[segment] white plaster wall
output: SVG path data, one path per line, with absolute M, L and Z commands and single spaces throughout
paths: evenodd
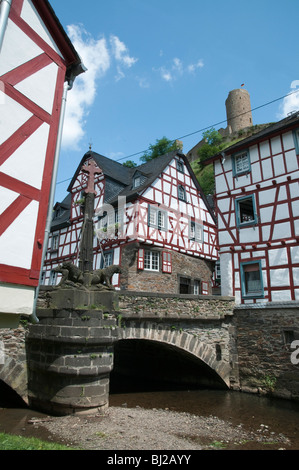
M 56 86 L 58 67 L 55 63 L 52 63 L 46 67 L 45 67 L 16 85 L 15 88 L 50 114 L 52 114 L 53 103 Z
M 0 264 L 28 269 L 31 269 L 31 263 L 35 233 L 38 211 L 39 203 L 33 200 L 27 207 L 14 221 L 0 237 Z
M 290 285 L 289 270 L 290 269 L 284 268 L 280 269 L 271 269 L 270 272 L 270 279 L 271 287 L 277 287 L 288 286 Z
M 0 284 L 0 297 L 1 301 L 0 306 L 0 312 L 3 313 L 22 315 L 31 315 L 33 310 L 34 297 L 35 293 L 35 289 L 30 287 L 15 285 Z
M 38 189 L 41 189 L 44 165 L 48 141 L 49 129 L 49 124 L 44 123 L 39 129 L 23 143 L 1 167 L 1 171 Z M 27 158 L 23 158 L 25 154 Z
M 269 266 L 274 266 L 285 265 L 288 263 L 287 250 L 286 248 L 281 248 L 277 249 L 269 250 L 268 254 L 269 260 Z
M 12 99 L 0 91 L 1 100 L 2 102 L 2 97 L 4 103 L 1 107 L 0 120 L 0 145 L 4 142 L 16 132 L 32 115 L 29 111 Z
M 229 253 L 222 253 L 224 254 L 220 254 L 220 260 L 221 282 L 221 294 L 225 296 L 233 296 L 232 277 L 233 277 L 232 272 L 232 255 Z
M 33 5 L 31 0 L 25 0 L 23 6 L 21 14 L 22 19 L 30 25 L 33 30 L 39 34 L 42 39 L 60 55 L 61 54 L 56 44 L 53 40 L 46 27 Z
M 9 19 L 8 24 L 4 38 L 3 45 L 1 51 L 0 72 L 0 76 L 1 76 L 8 72 L 25 63 L 31 59 L 40 55 L 43 51 L 24 33 Z

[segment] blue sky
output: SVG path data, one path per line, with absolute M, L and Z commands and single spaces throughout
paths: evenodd
M 86 73 L 76 80 L 74 88 L 69 94 L 57 183 L 56 201 L 60 201 L 66 196 L 68 184 L 91 141 L 93 151 L 123 163 L 128 159 L 138 162 L 142 152 L 164 135 L 169 139 L 182 139 L 185 154 L 202 138 L 202 130 L 215 125 L 215 128 L 226 127 L 226 123 L 216 124 L 226 120 L 225 101 L 230 90 L 240 87 L 243 83 L 250 94 L 252 108 L 262 107 L 253 112 L 253 124 L 277 121 L 289 112 L 299 108 L 299 50 L 297 36 L 299 12 L 299 0 L 252 0 L 248 2 L 240 0 L 86 0 L 50 0 L 51 5 L 88 69 Z M 294 93 L 284 99 L 276 100 L 290 93 Z

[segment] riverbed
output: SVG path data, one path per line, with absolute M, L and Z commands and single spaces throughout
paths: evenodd
M 251 450 L 299 450 L 299 403 L 230 391 L 200 390 L 183 390 L 179 391 L 160 391 L 111 394 L 110 399 L 110 407 L 104 414 L 58 417 L 51 417 L 23 408 L 5 408 L 0 410 L 0 431 L 26 436 L 33 436 L 52 441 L 62 442 L 70 446 L 76 446 L 88 450 L 188 450 L 222 449 Z

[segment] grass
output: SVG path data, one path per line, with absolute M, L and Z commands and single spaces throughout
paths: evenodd
M 21 450 L 25 451 L 32 450 L 79 450 L 70 447 L 55 443 L 46 442 L 35 438 L 29 438 L 13 435 L 2 433 L 0 433 L 0 451 L 5 450 Z

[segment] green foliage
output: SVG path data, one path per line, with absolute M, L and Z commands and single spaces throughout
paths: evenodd
M 198 151 L 199 158 L 200 162 L 202 162 L 209 158 L 218 153 L 224 148 L 225 144 L 223 143 L 223 139 L 219 132 L 213 128 L 203 133 L 203 138 L 205 142 L 200 148 Z
M 127 161 L 123 163 L 123 166 L 130 168 L 135 168 L 137 165 L 137 163 L 136 163 L 131 160 L 127 160 Z
M 71 448 L 63 445 L 47 442 L 45 442 L 35 438 L 29 438 L 1 433 L 0 434 L 0 450 L 24 450 L 28 451 L 29 450 L 75 450 Z
M 200 169 L 196 172 L 196 176 L 199 183 L 205 195 L 214 194 L 215 189 L 215 185 L 214 170 L 213 165 L 209 165 Z
M 176 141 L 172 141 L 168 139 L 165 136 L 160 139 L 157 139 L 155 144 L 150 144 L 149 149 L 140 159 L 140 160 L 144 162 L 148 162 L 157 157 L 164 155 L 169 152 L 176 150 L 180 150 L 180 146 L 178 142 Z

